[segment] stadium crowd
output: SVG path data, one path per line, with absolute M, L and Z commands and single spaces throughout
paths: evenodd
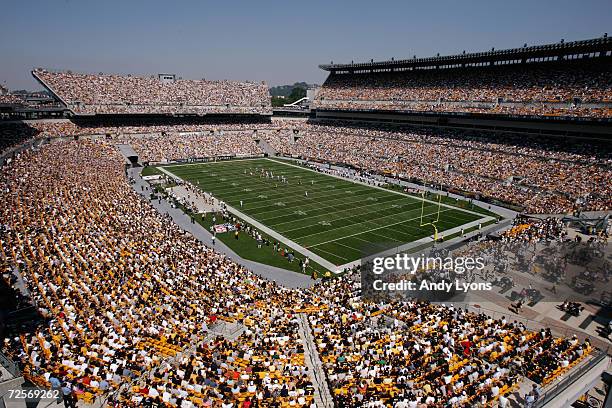
M 0 94 L 0 105 L 20 105 L 24 104 L 24 100 L 18 96 L 17 95 L 9 94 Z
M 110 122 L 76 123 L 68 120 L 48 121 L 30 121 L 26 123 L 40 132 L 41 136 L 50 137 L 80 136 L 93 135 L 112 135 L 110 137 L 136 134 L 189 133 L 219 131 L 243 131 L 250 130 L 254 131 L 270 129 L 282 129 L 285 125 L 263 121 L 233 120 L 229 122 L 221 121 L 202 121 L 185 119 L 173 121 L 169 118 L 161 121 L 148 120 L 140 120 L 138 124 L 124 123 L 120 122 L 116 123 Z
M 612 158 L 608 148 L 568 142 L 564 144 L 557 140 L 522 138 L 518 136 L 480 132 L 409 128 L 361 127 L 346 125 L 305 124 L 299 130 L 296 142 L 289 131 L 266 134 L 268 143 L 283 154 L 322 161 L 347 164 L 363 170 L 373 171 L 466 192 L 521 206 L 529 213 L 561 213 L 569 211 L 576 206 L 590 210 L 606 210 L 612 208 L 612 187 L 607 180 L 612 179 Z
M 262 150 L 254 141 L 259 138 L 266 140 L 272 148 L 282 154 L 322 161 L 345 164 L 364 170 L 443 187 L 479 198 L 487 198 L 519 206 L 529 213 L 565 213 L 575 208 L 600 211 L 612 208 L 612 154 L 607 146 L 600 144 L 575 143 L 551 138 L 528 138 L 511 134 L 446 129 L 374 126 L 362 127 L 348 124 L 302 123 L 291 124 L 274 122 L 202 123 L 179 122 L 166 124 L 156 122 L 142 125 L 122 124 L 96 124 L 86 125 L 65 121 L 31 121 L 19 124 L 9 123 L 0 124 L 1 146 L 3 150 L 33 138 L 50 138 L 58 136 L 109 135 L 114 142 L 131 144 L 140 156 L 141 161 L 155 161 L 237 155 L 242 156 L 261 154 Z
M 561 218 L 549 217 L 543 219 L 537 218 L 531 218 L 523 216 L 517 216 L 513 221 L 513 227 L 506 231 L 502 236 L 502 240 L 506 242 L 536 242 L 545 240 L 558 241 L 567 240 L 567 233 Z
M 337 406 L 350 407 L 489 407 L 497 403 L 502 407 L 509 407 L 508 394 L 514 391 L 525 374 L 540 385 L 544 385 L 582 359 L 592 349 L 588 342 L 580 344 L 576 339 L 557 339 L 547 330 L 531 331 L 519 323 L 508 321 L 505 317 L 494 319 L 487 315 L 474 313 L 451 306 L 418 301 L 368 302 L 359 296 L 360 284 L 349 276 L 319 285 L 315 288 L 321 299 L 330 299 L 309 314 L 312 331 Z
M 0 86 L 0 105 L 21 105 L 25 102 L 20 96 L 15 94 L 11 94 L 6 88 L 1 85 Z
M 399 407 L 488 406 L 494 401 L 504 402 L 524 374 L 543 386 L 576 364 L 592 350 L 588 342 L 554 337 L 548 330 L 533 332 L 516 323 L 437 304 L 405 302 L 384 305 L 370 302 L 360 296 L 360 281 L 352 274 L 322 282 L 309 289 L 287 289 L 259 277 L 197 241 L 156 210 L 130 186 L 121 157 L 107 141 L 60 141 L 20 153 L 0 174 L 2 234 L 0 260 L 3 277 L 12 276 L 7 283 L 22 281 L 46 323 L 31 332 L 4 339 L 1 350 L 20 362 L 25 376 L 36 384 L 63 390 L 63 399 L 91 401 L 98 395 L 124 406 L 151 406 L 156 403 L 179 407 L 204 406 L 241 407 L 312 407 L 314 387 L 306 366 L 297 313 L 306 313 L 327 381 L 338 407 Z M 216 335 L 213 329 L 223 324 L 233 324 L 240 329 L 234 338 Z
M 323 108 L 346 109 L 372 109 L 450 112 L 466 112 L 564 116 L 612 117 L 612 81 L 608 73 L 610 69 L 609 62 L 564 61 L 555 63 L 529 64 L 528 68 L 520 64 L 499 66 L 444 69 L 434 69 L 392 72 L 345 74 L 331 74 L 326 81 L 316 97 L 316 106 Z
M 141 406 L 142 399 L 163 400 L 177 406 L 206 405 L 208 401 L 275 400 L 305 407 L 312 398 L 293 317 L 285 309 L 291 297 L 286 290 L 256 276 L 188 236 L 134 192 L 125 179 L 122 161 L 114 149 L 99 142 L 57 142 L 44 146 L 40 152 L 28 151 L 4 168 L 0 184 L 4 199 L 1 205 L 3 239 L 1 243 L 3 274 L 19 274 L 27 286 L 34 302 L 49 323 L 33 333 L 4 340 L 3 350 L 24 364 L 26 376 L 41 385 L 53 385 L 58 379 L 70 383 L 79 399 L 91 400 L 95 395 L 119 390 L 125 405 Z M 235 342 L 214 337 L 206 343 L 193 343 L 193 338 L 203 339 L 214 322 L 222 319 L 241 322 L 246 329 Z M 133 383 L 135 388 L 119 389 L 120 384 Z M 150 376 L 137 379 L 146 370 L 153 372 Z M 180 358 L 169 363 L 181 351 Z
M 271 111 L 271 101 L 267 86 L 263 83 L 227 81 L 185 80 L 179 79 L 168 82 L 164 82 L 154 77 L 147 78 L 121 75 L 93 74 L 81 74 L 70 72 L 53 72 L 38 68 L 33 74 L 40 79 L 74 111 L 80 114 L 125 114 L 136 113 L 140 114 L 183 113 L 197 114 L 216 113 L 265 113 Z
M 223 131 L 225 132 L 212 134 L 178 135 L 172 135 L 148 137 L 137 137 L 121 138 L 122 142 L 130 144 L 138 154 L 141 161 L 146 162 L 160 162 L 188 158 L 203 158 L 219 156 L 252 156 L 263 153 L 256 143 L 252 131 L 243 132 L 239 131 Z
M 563 103 L 537 103 L 523 104 L 511 103 L 507 104 L 501 103 L 468 102 L 452 103 L 442 101 L 429 103 L 406 101 L 354 101 L 322 100 L 317 103 L 317 107 L 323 109 L 346 110 L 376 110 L 418 112 L 464 113 L 495 114 L 538 116 L 566 116 L 575 117 L 608 118 L 612 117 L 612 108 L 604 107 L 583 107 L 579 105 L 570 105 Z
M 221 121 L 178 120 L 166 119 L 162 121 L 149 121 L 143 120 L 138 124 L 105 122 L 83 123 L 77 123 L 67 120 L 46 120 L 18 122 L 0 122 L 0 153 L 7 149 L 21 144 L 32 139 L 54 138 L 95 135 L 102 136 L 108 135 L 112 139 L 122 142 L 129 143 L 133 141 L 138 145 L 138 138 L 132 135 L 166 136 L 180 143 L 185 149 L 177 151 L 175 147 L 160 138 L 151 140 L 151 150 L 157 152 L 155 157 L 174 157 L 178 158 L 203 157 L 199 152 L 197 156 L 191 156 L 191 152 L 199 149 L 198 143 L 203 140 L 188 137 L 204 133 L 218 136 L 225 132 L 240 132 L 246 136 L 250 133 L 249 140 L 245 140 L 247 151 L 253 151 L 250 141 L 256 136 L 256 132 L 278 132 L 288 126 L 277 122 L 273 123 L 264 121 L 234 120 L 228 123 Z M 180 140 L 179 134 L 189 134 L 193 133 Z M 142 150 L 147 150 L 146 145 Z

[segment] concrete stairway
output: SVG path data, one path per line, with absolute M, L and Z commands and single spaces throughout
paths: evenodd
M 277 153 L 277 151 L 271 147 L 267 141 L 262 138 L 261 137 L 257 143 L 264 153 L 266 153 L 270 156 L 275 156 Z
M 309 372 L 315 391 L 315 403 L 318 408 L 334 408 L 333 398 L 328 386 L 323 369 L 323 366 L 318 353 L 306 314 L 299 314 L 299 333 L 304 345 L 304 354 L 305 362 Z
M 0 382 L 0 407 L 13 408 L 25 408 L 26 406 L 25 399 L 21 399 L 11 398 L 12 394 L 9 390 L 21 390 L 24 382 L 24 377 L 18 377 L 16 378 L 11 378 Z

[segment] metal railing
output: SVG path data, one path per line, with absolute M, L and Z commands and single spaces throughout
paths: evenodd
M 509 322 L 515 322 L 523 324 L 528 330 L 537 331 L 545 329 L 550 329 L 552 333 L 558 336 L 569 337 L 575 335 L 579 338 L 583 338 L 591 340 L 596 340 L 597 338 L 591 334 L 568 326 L 554 324 L 556 323 L 548 322 L 544 323 L 540 321 L 513 314 L 510 310 L 506 311 L 495 310 L 472 303 L 456 302 L 452 302 L 453 306 L 465 309 L 474 313 L 483 313 L 492 318 L 498 320 L 504 318 Z
M 5 355 L 1 352 L 0 353 L 0 365 L 1 365 L 15 378 L 19 377 L 21 376 L 21 372 L 17 363 L 12 360 Z M 9 379 L 0 379 L 0 383 L 1 382 L 8 380 Z
M 592 359 L 591 359 L 585 364 L 573 371 L 565 378 L 544 392 L 536 402 L 533 408 L 539 408 L 543 407 L 551 401 L 564 390 L 569 387 L 590 370 L 598 364 L 605 358 L 607 357 L 607 352 L 598 349 L 594 354 Z

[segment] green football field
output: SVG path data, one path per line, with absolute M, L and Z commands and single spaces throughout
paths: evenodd
M 420 226 L 438 217 L 438 203 L 357 183 L 316 172 L 300 166 L 269 159 L 251 159 L 180 165 L 164 166 L 166 170 L 177 176 L 198 186 L 239 211 L 335 265 L 343 265 L 361 258 L 374 251 L 399 246 L 432 235 L 434 230 L 431 225 Z M 441 206 L 437 226 L 439 233 L 485 217 L 484 215 L 453 207 Z M 272 174 L 271 178 L 261 174 L 262 169 Z M 284 176 L 286 183 L 277 178 Z

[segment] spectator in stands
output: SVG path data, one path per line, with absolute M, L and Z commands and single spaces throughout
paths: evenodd
M 318 93 L 315 102 L 316 108 L 327 109 L 462 112 L 493 114 L 568 116 L 612 117 L 612 110 L 609 105 L 612 95 L 612 81 L 609 75 L 609 63 L 594 61 L 563 61 L 524 65 L 517 64 L 494 66 L 444 69 L 430 69 L 366 73 L 342 73 L 330 75 Z
M 164 114 L 181 114 L 237 113 L 241 114 L 266 113 L 271 111 L 271 99 L 267 86 L 263 83 L 227 81 L 185 80 L 179 79 L 168 82 L 164 82 L 159 79 L 118 75 L 90 74 L 79 74 L 71 72 L 52 72 L 38 68 L 33 73 L 67 104 L 70 109 L 79 114 L 127 114 L 131 113 Z

